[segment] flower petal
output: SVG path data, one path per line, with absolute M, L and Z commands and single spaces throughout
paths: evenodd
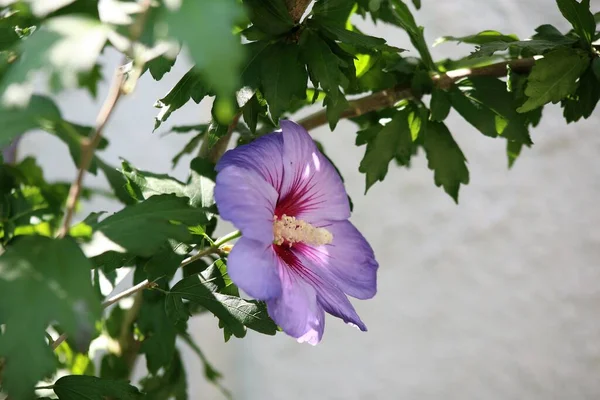
M 261 175 L 265 181 L 269 183 L 279 192 L 283 176 L 283 163 L 282 159 L 283 149 L 282 133 L 272 133 L 263 136 L 255 140 L 249 144 L 243 145 L 231 150 L 227 151 L 216 165 L 216 170 L 219 172 L 229 166 L 235 166 L 241 168 L 250 169 L 255 171 Z
M 344 220 L 350 218 L 350 210 L 347 195 L 340 177 L 333 166 L 319 151 L 309 134 L 300 126 L 290 121 L 282 120 L 280 122 L 283 132 L 283 177 L 276 215 L 286 214 L 313 223 L 325 220 Z
M 315 271 L 325 278 L 331 281 L 348 295 L 360 299 L 370 299 L 377 293 L 377 275 L 378 265 L 373 250 L 367 241 L 350 221 L 333 221 L 326 225 L 322 226 L 332 234 L 333 240 L 331 244 L 315 248 L 308 246 L 301 247 L 303 253 L 315 267 Z M 326 277 L 324 272 L 330 273 Z
M 279 265 L 279 275 L 281 279 L 282 291 L 281 296 L 267 301 L 267 306 L 268 312 L 272 319 L 282 328 L 285 333 L 301 341 L 305 341 L 311 344 L 316 344 L 321 340 L 324 329 L 324 312 L 317 302 L 315 289 L 287 267 L 282 261 Z
M 223 219 L 231 222 L 248 238 L 257 240 L 265 244 L 273 242 L 273 217 L 278 195 L 275 189 L 268 183 L 255 171 L 240 168 L 236 166 L 228 166 L 220 171 L 217 176 L 215 190 L 215 199 L 220 214 Z
M 303 335 L 296 340 L 300 343 L 308 343 L 314 346 L 318 344 L 321 340 L 324 332 L 325 318 L 325 312 L 322 307 L 318 307 L 317 314 L 317 321 L 310 325 L 310 329 Z
M 318 293 L 317 298 L 318 302 L 326 312 L 341 319 L 345 322 L 358 328 L 362 331 L 367 331 L 367 328 L 358 315 L 346 295 L 337 287 L 328 287 L 324 285 L 316 288 Z
M 261 300 L 266 300 L 281 296 L 281 284 L 277 269 L 278 263 L 278 259 L 270 244 L 266 244 L 244 237 L 237 241 L 228 257 L 227 267 L 229 275 L 234 283 L 252 297 Z
M 297 260 L 294 266 L 294 272 L 300 276 L 316 290 L 318 303 L 323 307 L 325 311 L 336 317 L 340 318 L 345 322 L 353 325 L 366 332 L 367 329 L 347 297 L 329 272 L 318 266 L 313 263 L 312 253 L 313 248 L 304 244 L 296 244 L 292 250 Z

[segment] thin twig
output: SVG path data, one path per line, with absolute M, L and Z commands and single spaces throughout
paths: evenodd
M 208 255 L 216 253 L 221 253 L 220 247 L 228 241 L 240 236 L 238 231 L 233 233 L 235 234 L 225 236 L 221 240 L 217 241 L 214 245 L 196 254 L 185 259 L 181 262 L 180 267 L 183 267 L 192 263 Z M 150 288 L 156 284 L 146 279 L 134 286 L 108 299 L 102 303 L 102 308 L 106 308 L 120 301 L 121 300 L 139 292 L 145 289 Z M 53 350 L 54 350 L 63 342 L 67 339 L 67 334 L 63 333 L 55 340 L 50 345 Z
M 151 287 L 156 284 L 146 279 L 145 280 L 130 288 L 108 299 L 102 303 L 102 308 L 106 308 L 115 303 L 127 297 L 128 297 L 137 292 Z
M 122 89 L 125 79 L 121 64 L 115 70 L 113 78 L 106 98 L 98 114 L 95 127 L 90 137 L 84 140 L 81 145 L 81 157 L 77 175 L 70 188 L 66 203 L 66 213 L 62 224 L 57 236 L 62 238 L 67 235 L 74 215 L 76 205 L 81 193 L 83 185 L 83 178 L 93 159 L 94 153 L 102 138 L 103 131 L 113 112 L 118 101 L 123 93 Z M 144 0 L 141 5 L 142 10 L 139 16 L 131 27 L 130 32 L 130 53 L 133 53 L 134 43 L 138 40 L 142 33 L 149 9 L 151 4 L 151 0 Z M 128 60 L 125 55 L 123 65 Z
M 122 93 L 121 88 L 124 81 L 124 76 L 120 67 L 116 70 L 106 98 L 98 115 L 95 128 L 91 138 L 84 140 L 81 147 L 81 158 L 77 176 L 70 188 L 66 204 L 66 213 L 60 230 L 57 237 L 64 237 L 68 233 L 72 220 L 77 202 L 81 193 L 84 176 L 93 158 L 94 152 L 101 140 L 103 131 Z
M 512 71 L 524 73 L 529 72 L 536 61 L 532 58 L 527 58 L 493 64 L 487 66 L 456 70 L 441 74 L 432 77 L 433 83 L 436 87 L 443 88 L 448 88 L 455 82 L 461 79 L 472 76 L 482 76 L 499 77 L 506 76 L 509 65 Z M 409 87 L 403 86 L 398 86 L 392 88 L 379 91 L 358 99 L 349 102 L 349 107 L 341 113 L 340 118 L 352 118 L 377 110 L 392 107 L 400 100 L 413 98 L 413 92 Z M 308 130 L 327 124 L 326 110 L 321 110 L 300 120 L 298 123 Z

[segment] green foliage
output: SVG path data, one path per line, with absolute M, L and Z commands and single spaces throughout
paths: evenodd
M 437 122 L 429 121 L 426 126 L 424 141 L 424 146 L 428 161 L 429 168 L 434 171 L 434 179 L 436 186 L 442 186 L 446 192 L 457 202 L 460 184 L 469 184 L 469 174 L 466 164 L 466 160 L 462 152 L 453 138 L 445 124 Z
M 39 236 L 29 236 L 17 239 L 0 257 L 0 292 L 12 301 L 0 303 L 0 319 L 6 326 L 6 330 L 0 337 L 0 353 L 5 357 L 6 363 L 3 372 L 3 387 L 15 398 L 30 398 L 34 384 L 53 372 L 57 365 L 56 359 L 44 339 L 44 332 L 49 323 L 59 323 L 62 329 L 72 337 L 78 349 L 86 349 L 95 331 L 95 321 L 100 318 L 100 303 L 93 293 L 89 275 L 92 265 L 72 239 L 52 239 Z M 21 305 L 26 303 L 28 307 L 13 307 L 14 304 Z
M 560 103 L 567 124 L 592 116 L 600 99 L 599 14 L 590 0 L 556 0 L 556 6 L 573 29 L 564 33 L 548 23 L 537 27 L 529 39 L 490 29 L 471 35 L 441 37 L 436 43 L 454 41 L 472 46 L 472 53 L 435 62 L 413 10 L 421 8 L 420 0 L 316 0 L 304 19 L 291 18 L 288 0 L 252 0 L 112 1 L 101 6 L 94 0 L 13 0 L 0 2 L 0 147 L 7 154 L 0 157 L 0 291 L 9 301 L 0 303 L 0 389 L 13 399 L 32 398 L 36 384 L 52 388 L 59 399 L 136 399 L 193 398 L 180 352 L 192 350 L 204 365 L 205 378 L 230 397 L 220 383 L 221 377 L 189 334 L 187 323 L 190 317 L 214 315 L 225 339 L 244 337 L 249 330 L 273 336 L 278 330 L 262 302 L 244 299 L 227 274 L 227 247 L 213 235 L 220 217 L 214 197 L 216 163 L 229 144 L 242 145 L 278 128 L 280 118 L 298 119 L 315 110 L 302 123 L 311 128 L 327 124 L 332 131 L 341 117 L 349 117 L 356 126 L 356 145 L 366 148 L 357 170 L 365 175 L 366 192 L 395 166 L 410 167 L 414 157 L 426 157 L 436 184 L 457 201 L 461 185 L 470 183 L 466 158 L 445 121 L 449 115 L 459 115 L 472 126 L 461 138 L 478 133 L 503 140 L 509 168 L 533 141 L 545 103 Z M 123 159 L 119 168 L 97 153 L 108 146 L 107 139 L 94 140 L 98 125 L 103 136 L 112 136 L 109 116 L 117 99 L 110 96 L 97 121 L 66 121 L 54 96 L 64 90 L 85 90 L 101 104 L 99 84 L 113 75 L 114 66 L 122 73 L 121 97 L 131 94 L 140 78 L 149 83 L 169 77 L 178 81 L 156 104 L 155 130 L 168 122 L 172 114 L 183 107 L 212 102 L 211 119 L 162 129 L 186 137 L 187 143 L 172 158 L 173 168 L 187 155 L 191 157 L 186 179 L 176 179 L 165 171 L 144 171 Z M 87 172 L 101 171 L 110 190 L 90 189 L 86 178 L 74 204 L 71 182 L 47 181 L 49 174 L 31 157 L 12 159 L 21 136 L 41 130 L 55 136 L 67 146 L 76 169 L 88 159 Z M 407 34 L 413 47 L 407 52 L 389 45 L 384 38 L 366 35 L 354 25 L 358 17 L 393 25 Z M 104 302 L 105 283 L 114 288 L 125 267 L 134 268 L 135 293 L 132 307 L 125 302 Z M 82 214 L 81 200 L 100 195 L 110 196 L 122 204 L 112 216 L 99 210 Z M 139 355 L 146 357 L 148 374 L 139 380 L 140 390 L 127 381 Z M 182 77 L 169 76 L 181 53 L 193 63 Z M 122 53 L 125 65 L 109 65 L 111 60 L 101 55 Z M 66 333 L 68 340 L 52 347 L 50 339 Z M 102 353 L 90 353 L 90 340 L 102 336 L 94 344 Z M 102 354 L 100 368 L 93 366 L 94 354 Z M 133 95 L 129 101 L 148 101 L 146 97 Z
M 103 400 L 110 397 L 125 400 L 135 400 L 144 398 L 143 394 L 136 388 L 130 385 L 125 381 L 118 381 L 88 376 L 78 376 L 72 375 L 63 377 L 55 382 L 53 389 L 60 400 L 78 400 L 83 398 L 91 400 Z
M 221 326 L 228 332 L 239 338 L 245 337 L 247 328 L 266 334 L 274 335 L 278 329 L 267 314 L 265 305 L 261 302 L 244 300 L 237 296 L 220 293 L 214 290 L 223 289 L 213 285 L 207 285 L 203 282 L 204 278 L 200 275 L 194 275 L 186 278 L 177 283 L 170 291 L 166 300 L 166 308 L 167 314 L 172 321 L 185 321 L 188 317 L 183 300 L 187 300 L 205 308 L 219 318 Z
M 190 242 L 192 238 L 189 227 L 206 224 L 207 222 L 206 212 L 202 209 L 194 208 L 188 205 L 188 199 L 167 194 L 153 196 L 142 202 L 130 206 L 110 216 L 93 226 L 95 232 L 99 232 L 108 239 L 128 252 L 142 256 L 151 256 L 166 243 L 167 239 L 172 239 L 183 242 Z M 143 236 L 136 235 L 139 232 L 146 232 Z
M 590 62 L 590 56 L 583 51 L 577 50 L 560 49 L 549 53 L 541 59 L 537 61 L 531 72 L 525 92 L 528 98 L 527 101 L 516 111 L 523 112 L 530 111 L 549 102 L 555 103 L 568 96 L 574 93 L 578 86 L 578 79 L 587 68 Z
M 581 2 L 574 0 L 557 0 L 558 7 L 565 18 L 570 22 L 580 38 L 584 40 L 588 45 L 591 44 L 596 28 L 596 23 L 590 9 L 590 0 L 581 0 Z

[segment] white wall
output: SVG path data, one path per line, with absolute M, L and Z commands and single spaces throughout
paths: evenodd
M 286 336 L 266 337 L 250 332 L 247 338 L 223 344 L 216 320 L 209 316 L 192 322 L 194 336 L 226 377 L 226 383 L 240 400 L 299 399 L 596 399 L 600 396 L 600 217 L 598 202 L 600 191 L 600 112 L 585 122 L 567 126 L 558 107 L 547 107 L 541 126 L 533 131 L 534 148 L 524 151 L 512 171 L 507 171 L 503 140 L 484 137 L 454 113 L 447 122 L 469 161 L 472 182 L 461 190 L 458 207 L 435 185 L 422 153 L 409 171 L 393 167 L 384 183 L 377 184 L 363 197 L 364 177 L 356 170 L 364 149 L 353 147 L 355 126 L 342 121 L 333 134 L 326 127 L 312 131 L 341 169 L 356 207 L 352 220 L 371 242 L 380 263 L 379 293 L 372 301 L 354 302 L 370 331 L 363 334 L 330 317 L 323 342 L 317 347 L 299 344 Z M 539 24 L 552 23 L 564 30 L 566 26 L 551 0 L 458 1 L 448 2 L 426 0 L 415 18 L 425 27 L 429 44 L 438 36 L 471 34 L 487 28 L 528 37 Z M 112 146 L 104 154 L 113 162 L 125 154 L 135 166 L 159 172 L 169 172 L 171 156 L 182 147 L 187 138 L 174 136 L 161 138 L 151 133 L 155 111 L 152 106 L 187 70 L 182 61 L 160 84 L 145 76 L 135 94 L 122 101 L 106 132 Z M 63 144 L 46 134 L 30 134 L 21 148 L 41 158 L 51 178 L 72 179 L 74 173 Z M 87 94 L 76 93 L 59 98 L 67 117 L 83 122 L 92 122 L 99 107 Z M 204 383 L 200 364 L 193 354 L 186 353 L 191 399 L 221 399 L 217 391 Z M 208 108 L 189 105 L 173 115 L 171 123 L 195 123 L 208 120 Z M 395 46 L 411 48 L 403 32 L 387 27 L 374 27 L 361 23 L 370 32 L 387 38 Z M 434 49 L 434 58 L 467 54 L 469 47 L 446 44 Z M 97 198 L 84 210 L 115 210 L 115 205 Z M 188 159 L 173 174 L 184 179 Z M 118 59 L 109 55 L 106 65 L 115 65 Z M 103 180 L 88 179 L 88 183 L 104 186 Z M 600 9 L 598 0 L 593 0 L 593 8 Z

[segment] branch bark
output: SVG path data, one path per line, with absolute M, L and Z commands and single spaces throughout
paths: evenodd
M 81 148 L 81 159 L 77 175 L 70 187 L 66 203 L 66 210 L 63 222 L 57 236 L 62 238 L 67 235 L 74 215 L 76 205 L 81 193 L 83 186 L 83 181 L 85 174 L 91 163 L 96 149 L 101 140 L 104 129 L 112 114 L 118 101 L 123 93 L 123 86 L 125 79 L 121 64 L 115 71 L 109 90 L 108 94 L 97 116 L 95 128 L 90 137 L 83 142 Z M 152 0 L 142 0 L 142 10 L 139 16 L 131 27 L 130 31 L 131 47 L 130 52 L 132 52 L 134 43 L 138 40 L 142 33 L 143 29 Z M 125 55 L 123 65 L 128 60 Z
M 312 0 L 286 0 L 286 5 L 290 15 L 295 24 L 299 23 L 305 11 L 310 4 Z
M 211 254 L 217 253 L 221 253 L 222 251 L 220 247 L 229 241 L 239 237 L 238 232 L 234 232 L 235 235 L 229 235 L 224 237 L 212 246 L 196 254 L 185 259 L 181 262 L 180 267 L 183 267 L 199 259 Z M 156 284 L 146 279 L 134 286 L 106 300 L 102 304 L 102 308 L 106 308 L 116 303 L 125 298 L 138 293 L 148 288 L 152 287 Z M 63 342 L 67 339 L 66 333 L 63 333 L 55 340 L 50 345 L 53 350 L 54 350 Z M 0 359 L 0 368 L 2 365 Z
M 508 67 L 515 72 L 525 73 L 530 71 L 536 61 L 532 58 L 526 58 L 493 64 L 486 66 L 467 69 L 462 69 L 450 71 L 444 74 L 434 75 L 432 78 L 434 86 L 444 89 L 450 88 L 452 84 L 464 78 L 472 76 L 479 76 L 502 77 L 507 75 Z M 414 95 L 410 88 L 405 86 L 397 86 L 392 88 L 383 90 L 349 102 L 349 107 L 341 113 L 340 118 L 353 118 L 367 113 L 373 111 L 392 107 L 400 100 L 413 98 Z M 311 130 L 327 123 L 326 110 L 321 110 L 298 121 L 306 130 Z

